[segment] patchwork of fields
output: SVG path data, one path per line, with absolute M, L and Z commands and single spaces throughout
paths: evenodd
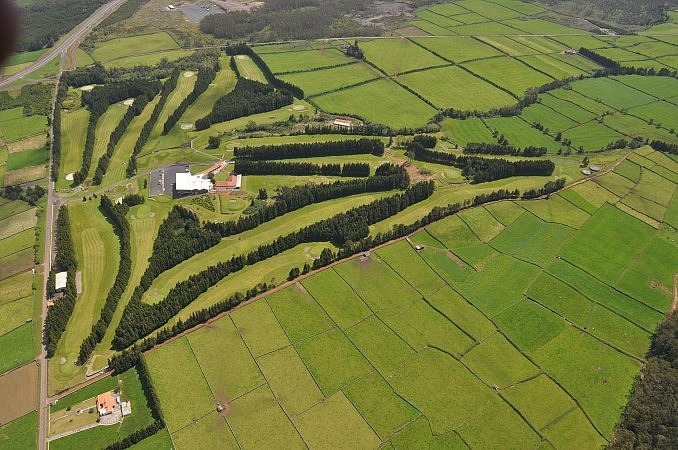
M 178 449 L 212 445 L 217 438 L 226 448 L 271 446 L 323 448 L 374 447 L 384 444 L 398 449 L 425 442 L 446 447 L 537 447 L 540 443 L 558 448 L 597 448 L 609 439 L 649 343 L 650 335 L 672 302 L 673 269 L 678 256 L 673 228 L 661 223 L 674 221 L 677 163 L 662 154 L 643 147 L 613 171 L 542 201 L 504 202 L 471 209 L 431 225 L 406 239 L 324 270 L 231 313 L 145 355 L 172 440 Z M 637 209 L 643 203 L 662 206 L 662 210 Z

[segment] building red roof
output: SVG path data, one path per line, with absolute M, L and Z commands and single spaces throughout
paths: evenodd
M 96 400 L 96 405 L 97 409 L 100 413 L 105 411 L 106 415 L 110 413 L 115 409 L 116 401 L 113 393 L 109 391 L 104 393 L 97 395 Z
M 229 175 L 229 176 L 226 181 L 218 181 L 215 183 L 215 187 L 218 188 L 235 188 L 237 185 L 237 176 L 233 175 Z
M 218 161 L 218 162 L 214 164 L 209 168 L 198 173 L 197 175 L 207 174 L 221 168 L 221 167 L 224 162 L 225 161 Z

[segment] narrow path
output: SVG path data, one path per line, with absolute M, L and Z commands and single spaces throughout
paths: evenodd
M 51 442 L 51 441 L 71 435 L 79 432 L 93 428 L 99 425 L 99 424 L 95 422 L 78 428 L 61 433 L 47 438 L 47 442 Z

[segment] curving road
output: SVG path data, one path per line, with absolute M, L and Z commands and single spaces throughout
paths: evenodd
M 54 46 L 32 65 L 12 75 L 0 80 L 0 87 L 4 86 L 22 78 L 43 67 L 53 60 L 56 57 L 60 57 L 66 53 L 70 46 L 76 43 L 82 38 L 95 26 L 127 0 L 113 0 L 98 9 L 90 16 L 58 41 Z

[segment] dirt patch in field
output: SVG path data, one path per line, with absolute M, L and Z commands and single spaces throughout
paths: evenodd
M 665 286 L 660 282 L 657 280 L 652 280 L 650 283 L 650 287 L 653 289 L 657 289 L 665 293 L 671 297 L 672 293 L 671 289 L 666 286 Z
M 3 279 L 26 270 L 34 266 L 34 252 L 33 248 L 29 248 L 0 259 L 0 279 Z M 0 400 L 0 406 L 2 403 Z
M 421 173 L 417 167 L 413 165 L 408 161 L 402 158 L 397 157 L 393 157 L 393 160 L 399 165 L 404 166 L 409 176 L 410 180 L 412 184 L 425 180 L 432 178 L 432 175 L 426 174 Z
M 5 424 L 34 410 L 38 407 L 38 368 L 36 363 L 31 362 L 0 377 L 0 400 L 2 398 L 0 410 L 0 424 Z
M 33 166 L 11 171 L 5 173 L 4 180 L 4 185 L 12 185 L 19 184 L 45 178 L 47 174 L 47 170 L 45 166 Z
M 46 136 L 43 134 L 39 135 L 33 136 L 23 140 L 17 141 L 7 144 L 8 152 L 11 153 L 32 149 L 43 147 L 46 143 Z
M 459 266 L 463 267 L 467 265 L 466 263 L 455 254 L 448 250 L 448 251 L 445 252 L 447 257 L 452 260 L 456 262 Z

